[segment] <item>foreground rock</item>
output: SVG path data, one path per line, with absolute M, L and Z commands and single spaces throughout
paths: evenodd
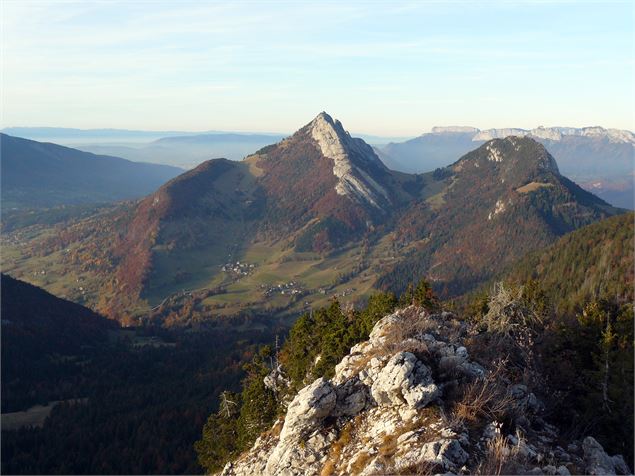
M 411 474 L 490 474 L 495 471 L 511 474 L 630 474 L 630 470 L 621 456 L 609 456 L 597 441 L 590 437 L 581 442 L 572 442 L 566 450 L 557 445 L 558 430 L 541 419 L 542 404 L 525 385 L 497 377 L 470 358 L 468 349 L 463 345 L 468 329 L 450 313 L 429 316 L 422 310 L 410 307 L 385 317 L 376 324 L 368 340 L 353 347 L 337 366 L 332 380 L 321 378 L 302 389 L 288 405 L 286 416 L 259 438 L 250 450 L 224 468 L 223 475 L 246 475 Z M 470 420 L 471 400 L 464 402 L 464 412 L 458 411 L 462 389 L 486 384 L 493 381 L 504 391 L 497 393 L 498 403 L 507 420 L 505 424 L 490 420 L 478 414 Z

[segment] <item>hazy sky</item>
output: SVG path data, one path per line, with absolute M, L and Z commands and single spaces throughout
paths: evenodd
M 2 0 L 2 126 L 57 126 L 87 128 L 103 127 L 172 130 L 212 130 L 293 131 L 324 109 L 339 119 L 352 131 L 389 135 L 416 135 L 435 125 L 471 125 L 482 128 L 510 126 L 530 128 L 540 125 L 601 126 L 633 129 L 635 104 L 634 41 L 634 9 L 632 1 L 591 3 L 582 1 L 442 2 L 273 2 L 241 1 L 225 2 L 141 1 L 65 2 Z

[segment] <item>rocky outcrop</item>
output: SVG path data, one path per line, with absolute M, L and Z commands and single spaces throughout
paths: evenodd
M 542 419 L 543 405 L 527 385 L 494 375 L 498 388 L 502 388 L 499 405 L 507 405 L 508 415 L 504 423 L 487 419 L 487 413 L 468 423 L 459 413 L 451 414 L 458 390 L 486 381 L 491 372 L 472 360 L 464 342 L 469 328 L 449 313 L 429 315 L 423 310 L 411 307 L 386 316 L 375 325 L 368 341 L 355 345 L 336 367 L 333 379 L 319 378 L 299 391 L 288 406 L 285 418 L 257 440 L 252 449 L 224 468 L 223 475 L 250 475 L 403 474 L 454 474 L 487 473 L 490 463 L 518 474 L 630 474 L 629 469 L 621 456 L 608 456 L 597 441 L 589 437 L 581 443 L 575 441 L 565 449 L 558 445 L 558 430 Z M 491 462 L 496 455 L 504 460 Z
M 626 475 L 631 474 L 630 469 L 621 455 L 610 456 L 605 452 L 603 448 L 594 438 L 589 436 L 585 438 L 582 444 L 584 455 L 584 460 L 586 464 L 587 473 L 591 475 Z
M 323 155 L 333 161 L 333 173 L 338 179 L 336 190 L 338 194 L 348 196 L 354 200 L 363 204 L 369 204 L 376 208 L 381 209 L 383 204 L 390 203 L 388 191 L 364 169 L 368 165 L 384 171 L 385 167 L 370 146 L 360 139 L 352 138 L 343 128 L 339 121 L 335 121 L 323 111 L 311 122 L 311 136 L 317 143 Z M 356 161 L 361 162 L 362 167 L 355 165 Z
M 430 368 L 417 359 L 414 354 L 407 352 L 398 352 L 387 363 L 376 376 L 371 388 L 371 393 L 374 400 L 378 405 L 400 405 L 405 403 L 412 408 L 424 407 L 439 395 L 439 389 L 432 379 Z
M 333 438 L 326 438 L 315 431 L 321 426 L 324 419 L 329 416 L 336 406 L 337 394 L 332 384 L 327 380 L 320 378 L 300 391 L 289 405 L 284 423 L 279 436 L 279 440 L 267 460 L 265 471 L 269 474 L 297 474 L 309 459 L 315 461 L 325 446 Z M 311 441 L 309 445 L 299 445 L 306 440 Z

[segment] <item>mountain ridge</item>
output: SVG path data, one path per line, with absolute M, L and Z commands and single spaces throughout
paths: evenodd
M 0 150 L 2 157 L 2 193 L 4 205 L 47 207 L 66 204 L 106 202 L 141 197 L 167 181 L 184 171 L 179 168 L 156 164 L 132 162 L 118 157 L 97 155 L 51 143 L 46 143 L 0 134 Z
M 538 347 L 531 339 L 539 336 L 540 311 L 515 296 L 504 301 L 510 308 L 497 309 L 493 299 L 491 314 L 499 320 L 507 318 L 512 322 L 498 325 L 519 328 L 530 342 L 523 345 L 522 337 L 504 334 L 507 329 L 482 331 L 485 325 L 465 322 L 452 313 L 413 305 L 396 310 L 380 318 L 369 331 L 368 339 L 356 344 L 332 365 L 332 372 L 317 378 L 310 367 L 298 392 L 293 391 L 287 369 L 277 365 L 266 375 L 259 395 L 254 387 L 251 394 L 266 406 L 263 394 L 275 399 L 285 396 L 279 403 L 279 414 L 263 416 L 252 424 L 264 426 L 264 431 L 254 435 L 245 450 L 219 456 L 219 447 L 225 444 L 233 417 L 231 412 L 212 414 L 197 448 L 200 459 L 214 464 L 225 463 L 220 473 L 224 476 L 245 476 L 255 473 L 267 475 L 374 474 L 560 474 L 631 474 L 623 455 L 610 456 L 595 438 L 584 433 L 576 439 L 550 421 L 553 416 L 546 411 L 552 403 L 545 382 L 536 380 L 535 357 L 522 349 Z M 522 308 L 523 318 L 514 316 L 512 309 Z M 510 352 L 509 357 L 501 359 L 500 352 Z M 491 335 L 497 335 L 498 341 L 491 342 Z M 241 410 L 255 403 L 247 401 Z
M 469 126 L 433 126 L 430 133 L 436 134 L 459 133 L 472 134 L 472 141 L 485 141 L 497 138 L 502 138 L 513 135 L 516 136 L 529 136 L 543 139 L 560 140 L 566 136 L 605 137 L 614 142 L 619 142 L 635 144 L 635 134 L 631 131 L 623 129 L 605 128 L 600 126 L 572 127 L 554 126 L 550 127 L 540 126 L 532 129 L 514 128 L 501 128 L 481 129 Z
M 607 129 L 599 127 L 576 128 L 560 127 L 549 128 L 541 127 L 530 130 L 515 128 L 482 130 L 462 126 L 434 127 L 430 133 L 426 133 L 404 142 L 392 143 L 377 149 L 382 159 L 394 169 L 410 173 L 427 172 L 446 165 L 456 158 L 493 138 L 502 138 L 511 135 L 533 138 L 544 145 L 557 160 L 560 169 L 563 174 L 615 206 L 631 209 L 635 208 L 635 199 L 633 167 L 635 156 L 635 136 L 631 131 Z

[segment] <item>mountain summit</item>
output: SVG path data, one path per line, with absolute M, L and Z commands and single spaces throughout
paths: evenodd
M 259 229 L 270 237 L 296 235 L 296 248 L 304 250 L 321 250 L 342 244 L 367 232 L 371 227 L 382 224 L 391 219 L 391 213 L 412 199 L 412 195 L 403 189 L 400 177 L 391 172 L 381 161 L 370 146 L 360 139 L 351 137 L 339 121 L 333 119 L 323 111 L 316 118 L 289 137 L 278 143 L 264 148 L 243 160 L 264 196 L 263 226 Z
M 370 146 L 361 139 L 352 138 L 349 133 L 345 131 L 340 121 L 332 119 L 326 112 L 322 112 L 309 124 L 312 137 L 318 145 L 323 155 L 333 161 L 333 174 L 339 179 L 335 188 L 338 194 L 350 197 L 362 204 L 369 204 L 378 208 L 390 203 L 389 195 L 386 189 L 372 177 L 387 174 L 387 169 Z
M 539 175 L 547 173 L 560 175 L 556 161 L 542 144 L 528 137 L 509 136 L 503 139 L 493 139 L 477 149 L 461 158 L 453 167 L 456 172 L 460 171 L 465 167 L 472 167 L 495 171 L 501 176 L 501 180 L 517 177 L 521 181 L 527 179 L 531 175 Z

